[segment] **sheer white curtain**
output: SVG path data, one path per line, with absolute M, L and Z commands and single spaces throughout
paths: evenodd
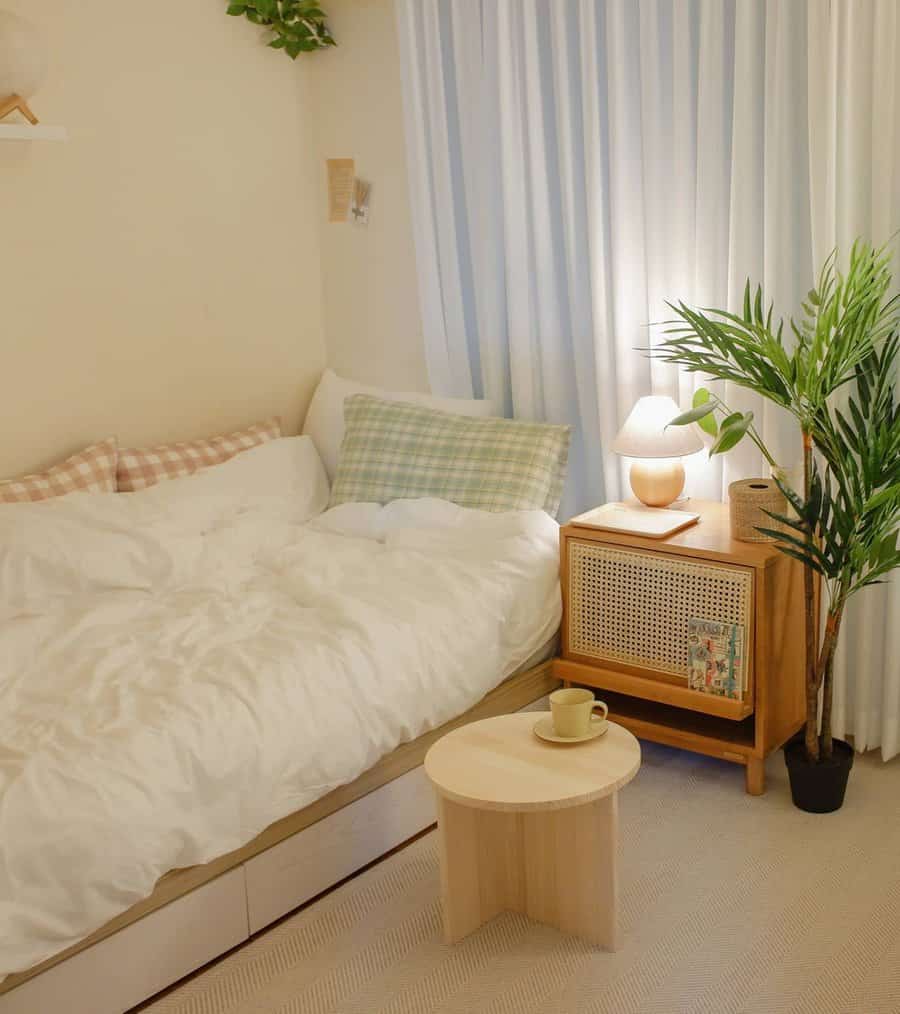
M 898 214 L 897 3 L 887 0 L 397 0 L 413 215 L 427 360 L 432 387 L 438 394 L 491 396 L 513 416 L 571 422 L 575 433 L 563 515 L 624 494 L 624 466 L 607 448 L 637 396 L 667 392 L 686 405 L 698 381 L 638 352 L 659 335 L 649 324 L 667 319 L 666 299 L 738 309 L 746 277 L 762 282 L 778 313 L 790 313 L 811 285 L 814 267 L 833 245 L 860 233 L 879 241 L 900 225 Z M 887 754 L 899 750 L 900 643 L 888 641 L 887 626 L 900 627 L 900 598 L 876 587 L 849 626 L 839 673 L 838 717 L 862 746 L 882 744 Z M 761 457 L 749 442 L 724 459 L 690 461 L 688 493 L 719 499 L 733 478 L 764 473 Z M 730 386 L 719 392 L 732 407 L 752 410 L 777 460 L 792 468 L 800 456 L 795 429 L 766 402 Z
M 895 281 L 900 274 L 900 245 L 895 234 L 900 225 L 900 3 L 894 0 L 836 0 L 809 5 L 809 32 L 810 156 L 812 243 L 815 260 L 819 263 L 835 245 L 845 251 L 859 234 L 878 244 L 890 241 L 894 250 Z M 837 659 L 834 709 L 835 727 L 853 734 L 857 750 L 880 746 L 886 759 L 900 752 L 900 574 L 895 573 L 889 584 L 865 589 L 850 603 Z

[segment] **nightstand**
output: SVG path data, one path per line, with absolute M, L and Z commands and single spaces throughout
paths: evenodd
M 688 508 L 701 516 L 698 524 L 659 540 L 567 524 L 560 529 L 563 614 L 561 657 L 554 661 L 554 674 L 566 682 L 599 689 L 613 719 L 638 737 L 717 757 L 745 766 L 747 792 L 757 795 L 764 791 L 764 759 L 801 728 L 805 717 L 803 567 L 768 544 L 740 542 L 731 538 L 727 504 L 692 500 Z M 702 692 L 688 686 L 688 621 L 690 617 L 742 626 L 744 638 L 743 691 L 739 700 Z

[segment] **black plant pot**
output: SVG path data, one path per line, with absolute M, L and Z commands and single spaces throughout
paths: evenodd
M 786 765 L 788 770 L 793 802 L 799 809 L 814 813 L 829 813 L 840 809 L 843 803 L 849 774 L 853 764 L 854 754 L 852 747 L 842 740 L 833 739 L 833 755 L 828 761 L 811 763 L 807 757 L 802 734 L 785 745 L 784 752 Z

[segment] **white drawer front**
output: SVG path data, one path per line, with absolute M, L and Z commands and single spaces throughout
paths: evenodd
M 255 932 L 424 829 L 436 820 L 433 792 L 424 772 L 424 767 L 419 766 L 295 835 L 247 861 L 245 865 L 250 932 Z
M 0 1014 L 120 1014 L 232 947 L 248 938 L 243 867 L 239 867 L 185 895 L 55 966 L 0 997 Z

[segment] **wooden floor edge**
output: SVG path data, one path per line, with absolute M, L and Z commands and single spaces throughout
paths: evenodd
M 553 675 L 553 659 L 548 660 L 508 678 L 491 691 L 477 704 L 456 718 L 408 743 L 402 744 L 353 781 L 334 790 L 308 806 L 272 824 L 243 847 L 203 865 L 174 871 L 161 878 L 152 894 L 125 911 L 82 940 L 30 969 L 9 975 L 0 981 L 0 996 L 25 982 L 218 877 L 258 854 L 299 832 L 421 764 L 428 749 L 438 738 L 455 728 L 473 721 L 518 710 L 543 696 L 559 685 L 560 680 Z

